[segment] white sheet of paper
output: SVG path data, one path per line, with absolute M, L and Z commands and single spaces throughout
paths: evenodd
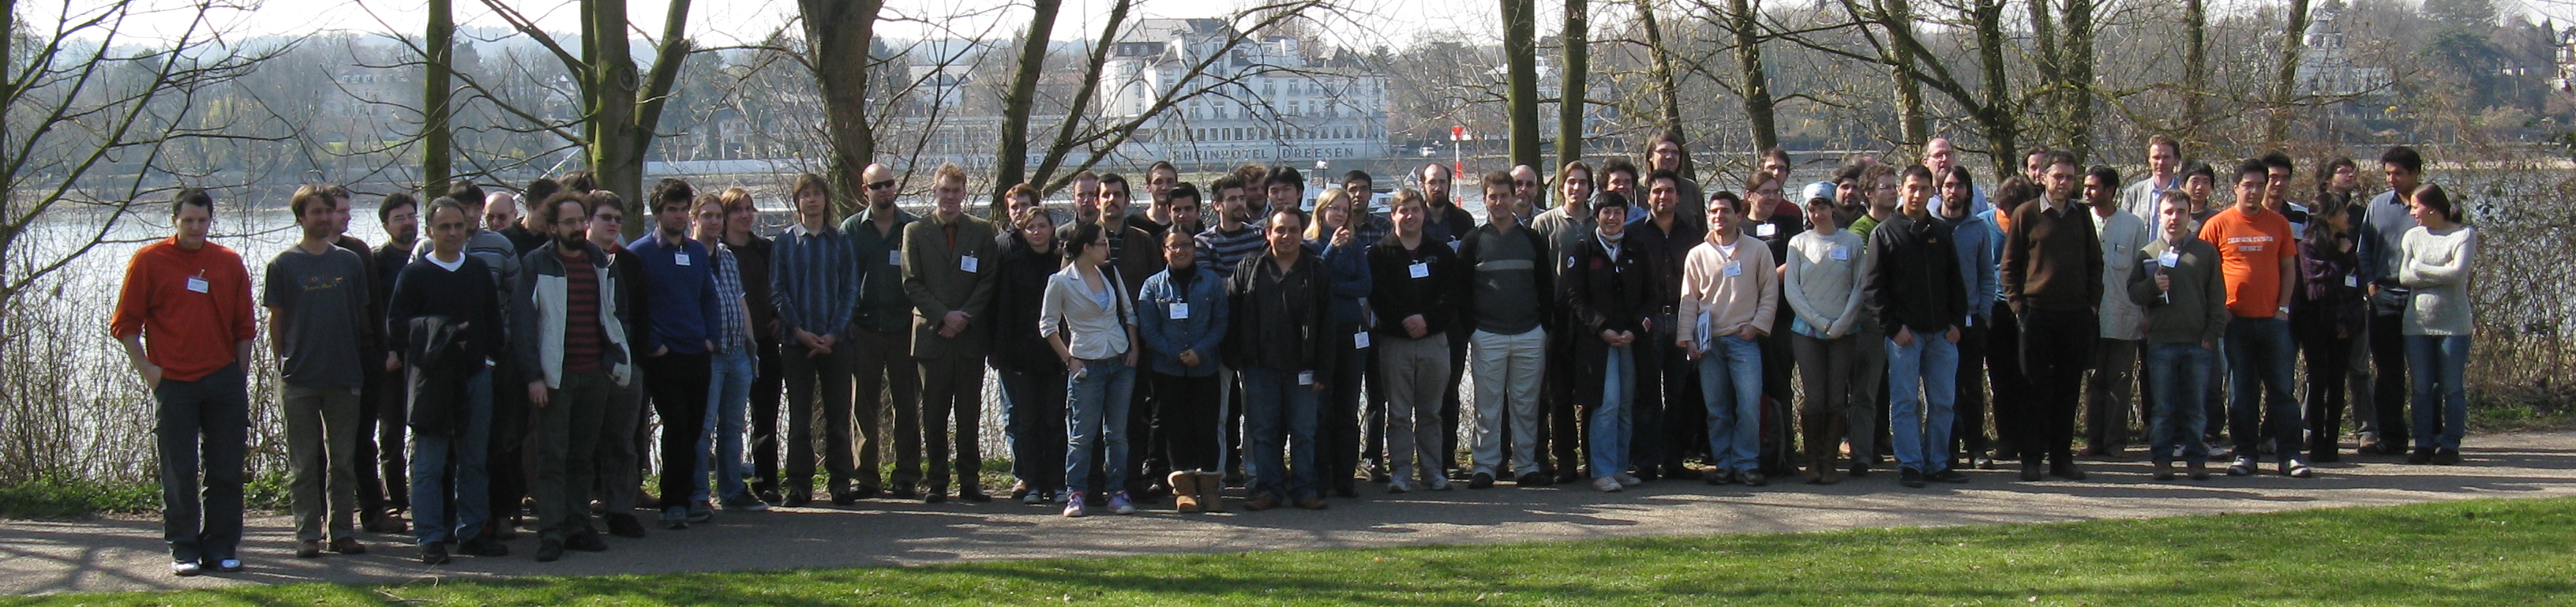
M 1830 257 L 1834 260 L 1848 260 L 1850 256 L 1850 252 L 1847 247 L 1836 245 L 1831 250 Z
M 1175 302 L 1169 305 L 1169 319 L 1174 320 L 1186 320 L 1190 318 L 1189 306 L 1187 302 Z
M 1303 386 L 1314 385 L 1314 371 L 1301 371 L 1297 377 L 1297 384 Z
M 2165 267 L 2170 268 L 2178 266 L 2179 257 L 2177 253 L 2169 251 L 2159 255 L 2157 259 L 2158 263 Z
M 901 266 L 901 259 L 900 250 L 888 250 L 887 255 L 886 264 L 893 266 Z
M 966 272 L 973 273 L 979 271 L 979 259 L 973 256 L 961 256 L 960 261 L 961 270 Z
M 186 278 L 185 287 L 189 291 L 202 294 L 210 292 L 210 283 L 204 278 L 200 276 L 193 276 Z
M 1734 277 L 1739 276 L 1742 272 L 1741 261 L 1734 261 L 1728 263 L 1723 270 L 1723 275 L 1727 277 Z
M 1362 349 L 1369 348 L 1371 344 L 1370 332 L 1366 331 L 1355 332 L 1353 339 L 1355 348 Z
M 1415 279 L 1426 278 L 1428 275 L 1428 269 L 1427 262 L 1416 262 L 1408 265 L 1408 273 L 1410 277 Z
M 1766 223 L 1762 223 L 1756 225 L 1755 232 L 1757 237 L 1769 238 L 1775 235 L 1777 231 L 1777 225 Z
M 1702 312 L 1697 319 L 1697 324 L 1694 331 L 1694 345 L 1700 352 L 1706 352 L 1710 350 L 1713 336 L 1712 317 L 1709 312 Z
M 690 255 L 684 252 L 674 254 L 674 259 L 677 266 L 687 267 L 692 265 L 692 261 Z
M 2344 282 L 2347 288 L 2358 288 L 2358 281 L 2357 276 L 2351 275 L 2346 275 Z

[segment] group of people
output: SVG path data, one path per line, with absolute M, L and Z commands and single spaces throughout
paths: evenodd
M 375 205 L 390 241 L 374 247 L 346 235 L 353 197 L 339 186 L 304 186 L 289 201 L 302 238 L 268 265 L 258 289 L 280 375 L 298 557 L 366 551 L 352 532 L 411 533 L 426 563 L 505 554 L 531 503 L 539 562 L 647 534 L 640 508 L 674 531 L 728 512 L 885 498 L 982 502 L 981 400 L 988 367 L 1001 392 L 1015 501 L 1061 505 L 1064 516 L 1129 512 L 1169 496 L 1177 512 L 1224 511 L 1228 486 L 1243 487 L 1242 509 L 1322 508 L 1373 480 L 1392 492 L 1579 483 L 1610 493 L 1662 478 L 1760 486 L 1783 475 L 1822 485 L 1892 466 L 1901 486 L 1969 482 L 1962 470 L 2018 461 L 2022 480 L 2083 479 L 2076 457 L 2128 458 L 2132 422 L 2142 422 L 2156 479 L 2206 479 L 2213 456 L 2233 475 L 2259 474 L 2265 452 L 2292 478 L 2337 458 L 2347 406 L 2361 449 L 2439 465 L 2459 462 L 2477 234 L 2408 147 L 2380 156 L 2387 191 L 2363 202 L 2356 162 L 2329 160 L 2312 199 L 2292 199 L 2293 160 L 2277 153 L 2237 163 L 2231 200 L 2214 199 L 2219 174 L 2161 136 L 2148 142 L 2148 177 L 2123 187 L 2117 171 L 2050 150 L 2028 152 L 2020 175 L 1982 189 L 1943 138 L 1903 166 L 1863 156 L 1794 189 L 1789 155 L 1773 149 L 1738 191 L 1703 191 L 1677 133 L 1649 141 L 1643 168 L 1623 159 L 1481 175 L 1482 218 L 1455 203 L 1452 166 L 1424 165 L 1375 212 L 1376 178 L 1356 170 L 1316 193 L 1295 168 L 1246 166 L 1199 187 L 1158 161 L 1138 188 L 1117 173 L 1075 175 L 1070 208 L 1050 208 L 1035 185 L 1009 187 L 993 220 L 967 207 L 969 176 L 952 164 L 931 173 L 926 214 L 897 207 L 902 179 L 882 163 L 862 170 L 855 214 L 839 218 L 832 181 L 806 174 L 791 182 L 794 224 L 761 235 L 751 193 L 664 179 L 634 206 L 579 172 L 501 193 L 458 181 L 427 202 L 398 192 Z M 214 199 L 187 188 L 169 204 L 176 234 L 135 254 L 110 325 L 158 403 L 166 536 L 178 575 L 238 569 L 254 286 L 239 255 L 207 240 Z M 646 235 L 621 239 L 628 213 L 650 213 Z M 2304 407 L 2291 386 L 2299 355 L 2308 360 Z

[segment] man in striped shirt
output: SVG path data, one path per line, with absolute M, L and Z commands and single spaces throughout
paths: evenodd
M 1240 179 L 1230 175 L 1216 179 L 1211 188 L 1217 195 L 1216 205 L 1218 221 L 1197 235 L 1199 258 L 1204 266 L 1221 278 L 1230 277 L 1240 260 L 1259 251 L 1265 244 L 1262 227 L 1251 223 L 1251 209 L 1248 197 L 1248 186 Z
M 824 464 L 830 475 L 826 494 L 839 503 L 853 500 L 851 363 L 855 349 L 846 343 L 854 308 L 846 303 L 857 300 L 861 291 L 859 259 L 848 236 L 833 225 L 828 182 L 819 176 L 805 173 L 795 180 L 794 193 L 798 221 L 778 237 L 773 251 L 771 300 L 777 309 L 790 412 L 785 498 L 790 504 L 810 503 L 815 459 L 812 449 L 812 422 L 818 405 L 823 414 L 826 448 Z

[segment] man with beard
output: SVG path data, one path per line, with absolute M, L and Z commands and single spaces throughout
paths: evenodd
M 1552 483 L 1569 483 L 1580 478 L 1583 461 L 1578 458 L 1580 420 L 1574 408 L 1572 364 L 1556 364 L 1547 367 L 1543 376 L 1541 394 L 1541 411 L 1544 436 L 1540 470 L 1552 473 Z M 1559 204 L 1534 218 L 1530 225 L 1546 242 L 1546 270 L 1554 280 L 1561 275 L 1566 251 L 1594 231 L 1589 203 L 1594 195 L 1593 171 L 1589 165 L 1576 160 L 1563 166 L 1557 176 Z M 1553 361 L 1572 361 L 1574 344 L 1568 320 L 1561 309 L 1551 312 L 1545 322 L 1549 334 L 1547 358 Z
M 586 241 L 591 205 L 580 195 L 560 194 L 546 204 L 554 224 L 554 242 L 521 258 L 527 267 L 518 276 L 512 297 L 524 303 L 511 310 L 513 360 L 528 380 L 523 391 L 535 415 L 536 492 L 540 542 L 534 558 L 541 563 L 560 559 L 567 548 L 595 552 L 607 547 L 590 528 L 589 491 L 595 478 L 594 453 L 601 443 L 623 439 L 605 431 L 604 416 L 630 378 L 626 304 L 632 302 L 625 283 L 611 276 L 608 254 Z M 665 499 L 676 499 L 669 484 L 665 486 Z
M 845 506 L 879 494 L 881 452 L 894 461 L 888 497 L 903 499 L 917 498 L 916 483 L 921 479 L 921 437 L 918 402 L 920 380 L 913 355 L 912 302 L 904 290 L 902 276 L 902 234 L 916 219 L 895 205 L 900 192 L 893 170 L 882 164 L 870 164 L 861 172 L 867 209 L 842 221 L 841 230 L 855 252 L 862 277 L 848 347 L 853 354 L 853 415 L 857 418 L 855 488 L 844 494 L 829 495 L 833 504 Z M 894 428 L 888 433 L 880 433 L 880 393 L 891 397 L 881 405 L 891 410 Z M 797 506 L 806 503 L 789 496 L 784 505 Z M 884 445 L 890 436 L 893 446 Z
M 1464 236 L 1478 227 L 1472 214 L 1454 204 L 1451 197 L 1455 177 L 1446 165 L 1431 162 L 1417 174 L 1423 184 L 1427 202 L 1423 234 L 1433 242 L 1444 244 L 1454 252 L 1460 248 Z M 1467 345 L 1473 328 L 1455 308 L 1434 312 L 1454 316 L 1445 325 L 1449 332 L 1450 366 L 1440 408 L 1444 432 L 1441 450 L 1443 472 L 1450 476 L 1458 476 L 1457 435 L 1462 397 L 1457 387 L 1465 377 Z

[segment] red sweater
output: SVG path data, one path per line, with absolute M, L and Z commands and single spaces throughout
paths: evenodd
M 173 238 L 150 244 L 138 251 L 130 262 L 110 324 L 113 337 L 143 334 L 148 362 L 163 368 L 165 380 L 196 381 L 235 362 L 236 343 L 255 338 L 250 285 L 245 264 L 235 251 L 211 242 L 194 251 L 180 247 Z M 193 279 L 202 277 L 204 292 L 197 292 Z

